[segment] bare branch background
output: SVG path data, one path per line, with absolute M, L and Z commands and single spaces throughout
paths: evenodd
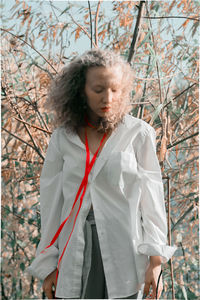
M 173 259 L 163 266 L 164 288 L 162 299 L 198 299 L 200 295 L 198 289 L 198 267 L 199 263 L 198 250 L 198 148 L 198 83 L 199 65 L 198 42 L 199 10 L 197 1 L 176 0 L 170 1 L 67 1 L 13 1 L 13 6 L 7 11 L 2 8 L 2 51 L 2 165 L 2 270 L 1 277 L 2 299 L 15 299 L 44 298 L 40 281 L 27 275 L 24 270 L 31 262 L 40 239 L 39 186 L 40 173 L 49 139 L 53 130 L 51 113 L 47 113 L 44 107 L 49 84 L 52 78 L 75 56 L 92 47 L 107 48 L 121 53 L 125 60 L 129 62 L 135 73 L 132 93 L 133 107 L 132 114 L 148 122 L 155 128 L 157 136 L 157 152 L 162 170 L 168 216 L 169 242 L 178 245 L 179 249 Z

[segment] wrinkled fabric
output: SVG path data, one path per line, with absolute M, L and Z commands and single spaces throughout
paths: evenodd
M 93 209 L 90 209 L 89 213 L 86 220 L 84 231 L 85 239 L 84 262 L 83 264 L 82 289 L 81 299 L 108 299 L 107 288 L 104 273 L 101 255 L 95 221 Z M 135 294 L 124 298 L 126 299 L 137 299 L 138 292 Z
M 82 274 L 82 284 L 81 299 L 108 299 L 107 290 L 104 273 L 101 255 L 98 238 L 95 221 L 93 209 L 90 209 L 89 213 L 86 220 L 84 230 L 85 243 L 84 258 Z
M 150 125 L 143 121 L 127 114 L 122 122 L 109 137 L 99 155 L 88 178 L 88 184 L 81 209 L 71 238 L 60 265 L 56 293 L 56 297 L 63 298 L 80 298 L 81 292 L 82 269 L 85 243 L 84 236 L 84 227 L 87 216 L 92 203 L 94 212 L 109 298 L 123 298 L 136 293 L 144 282 L 146 269 L 149 261 L 149 256 L 161 255 L 163 263 L 168 261 L 178 247 L 167 245 L 167 224 L 162 177 L 160 168 L 156 153 L 156 139 L 155 131 Z M 74 201 L 77 190 L 84 175 L 86 155 L 85 147 L 78 135 L 66 133 L 65 129 L 61 127 L 53 131 L 47 151 L 40 181 L 41 236 L 41 240 L 38 246 L 35 258 L 27 270 L 30 274 L 43 280 L 56 268 L 60 256 L 72 229 L 73 221 L 79 206 L 78 200 L 70 219 L 65 225 L 58 239 L 53 246 L 45 250 L 45 253 L 40 253 L 49 243 L 62 222 L 69 214 Z M 93 156 L 90 152 L 90 161 Z

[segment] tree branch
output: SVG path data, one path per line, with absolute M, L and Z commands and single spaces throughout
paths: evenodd
M 52 132 L 37 126 L 29 123 L 19 118 L 15 117 L 14 118 L 20 122 L 21 122 L 28 125 L 41 131 L 45 132 L 49 134 L 52 134 Z
M 25 122 L 22 122 L 25 128 L 25 129 L 27 132 L 35 148 L 34 148 L 35 150 L 39 155 L 40 156 L 44 159 L 44 158 L 41 152 L 43 151 L 37 146 L 37 145 L 30 131 Z M 16 109 L 12 102 L 10 102 L 11 105 L 21 120 L 24 121 L 20 113 L 17 108 Z
M 7 130 L 6 128 L 2 127 L 2 129 L 15 138 L 19 140 L 23 143 L 35 150 L 44 161 L 44 158 L 42 154 L 33 146 L 27 142 L 16 135 Z
M 13 216 L 17 217 L 17 218 L 22 220 L 27 223 L 28 223 L 28 220 L 25 218 L 17 214 L 12 212 L 11 210 L 6 207 L 5 208 L 2 204 L 1 206 L 2 208 L 10 212 L 10 214 L 11 212 Z M 30 225 L 34 225 L 35 227 L 39 227 L 35 224 L 33 223 Z
M 143 102 L 134 102 L 130 104 L 133 105 L 142 105 L 146 104 L 147 105 L 151 105 L 151 102 L 150 101 L 147 101 Z
M 140 119 L 144 118 L 143 117 L 144 107 L 144 105 L 140 105 L 139 110 L 138 108 L 138 112 L 137 114 Z M 145 81 L 144 86 L 142 98 L 141 97 L 141 102 L 143 102 L 145 98 L 146 92 L 147 81 Z M 149 55 L 148 58 L 148 66 L 146 70 L 146 78 L 144 79 L 147 79 L 150 66 L 151 59 L 151 55 Z
M 92 48 L 93 41 L 93 37 L 92 22 L 92 17 L 91 10 L 90 1 L 88 1 L 89 14 L 90 18 L 90 25 L 91 39 L 91 50 Z
M 156 67 L 158 76 L 159 92 L 160 100 L 160 104 L 163 103 L 162 96 L 162 89 L 161 85 L 160 74 L 159 70 L 158 61 L 156 57 Z M 157 55 L 157 52 L 155 46 L 154 34 L 153 33 L 151 21 L 149 21 L 149 22 L 151 29 L 151 35 L 153 44 L 153 48 L 156 55 Z M 148 16 L 149 16 L 149 10 L 148 12 L 147 2 L 146 4 L 146 8 Z
M 193 127 L 197 124 L 198 124 L 198 121 L 200 120 L 198 120 L 193 123 L 188 127 L 186 127 L 186 128 L 181 135 L 178 136 L 177 139 L 175 139 L 174 143 L 178 138 L 179 140 L 181 136 L 182 136 Z
M 129 50 L 128 63 L 131 63 L 132 58 L 133 59 L 135 52 L 137 42 L 139 35 L 139 33 L 141 25 L 141 18 L 143 13 L 145 1 L 140 1 L 140 4 L 138 8 L 138 14 L 135 27 L 132 40 L 131 45 Z
M 169 149 L 177 145 L 178 144 L 179 144 L 186 140 L 198 135 L 199 133 L 199 131 L 185 138 L 170 145 L 167 145 L 167 149 Z
M 49 75 L 52 80 L 53 78 L 53 77 L 51 73 L 46 69 L 37 64 L 34 60 L 32 63 L 32 65 L 34 65 L 40 69 L 45 72 Z
M 180 96 L 184 93 L 189 89 L 193 87 L 193 86 L 197 84 L 198 83 L 193 83 L 193 84 L 185 89 L 180 93 L 177 95 L 171 100 L 165 104 L 163 108 L 165 108 L 167 106 L 174 100 Z
M 43 163 L 38 161 L 39 160 L 36 161 L 26 160 L 15 158 L 7 157 L 10 155 L 6 154 L 2 156 L 3 159 L 7 159 L 12 160 L 19 162 L 24 162 L 34 164 L 39 164 L 43 165 Z
M 95 24 L 95 42 L 98 48 L 98 19 L 99 13 L 101 2 L 103 0 L 99 0 L 101 1 L 98 1 L 97 10 L 96 9 Z
M 147 81 L 158 80 L 158 79 L 162 80 L 168 78 L 170 78 L 176 76 L 176 75 L 181 73 L 181 71 L 170 75 L 167 75 L 163 77 L 157 78 L 150 77 L 150 78 L 145 77 L 143 78 L 144 77 L 139 77 L 135 76 L 133 77 L 139 80 Z
M 192 204 L 187 210 L 180 218 L 172 227 L 172 231 L 174 231 L 174 230 L 182 221 L 191 210 L 192 212 L 192 210 L 194 207 Z
M 27 42 L 11 32 L 3 28 L 0 28 L 0 30 L 1 30 L 10 34 L 16 38 L 20 40 L 24 43 L 26 44 L 39 54 L 47 63 L 56 73 L 57 74 L 58 72 L 56 70 L 49 62 L 36 48 L 32 46 Z
M 141 18 L 150 19 L 158 19 L 173 18 L 178 18 L 187 19 L 191 20 L 200 21 L 200 19 L 193 18 L 189 17 L 179 16 L 165 16 L 161 17 L 163 16 L 153 17 L 147 16 L 149 17 L 144 16 L 144 17 Z
M 74 23 L 88 36 L 91 41 L 91 37 L 85 28 L 76 22 L 71 14 L 70 15 L 70 16 Z M 92 41 L 93 46 L 96 48 L 97 48 L 97 45 Z
M 16 240 L 12 238 L 11 234 L 8 233 L 10 232 L 6 232 L 6 233 L 11 240 L 15 241 L 15 242 L 17 245 L 23 252 L 29 262 L 30 262 L 30 260 L 24 248 L 21 246 L 20 245 Z

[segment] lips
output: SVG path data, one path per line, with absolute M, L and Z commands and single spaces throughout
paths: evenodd
M 110 110 L 110 107 L 105 107 L 101 108 L 102 111 L 106 111 Z

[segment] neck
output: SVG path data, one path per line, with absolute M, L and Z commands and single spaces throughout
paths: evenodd
M 98 124 L 98 117 L 93 117 L 95 116 L 91 117 L 90 115 L 86 115 L 86 117 L 87 125 L 92 128 L 96 129 Z

